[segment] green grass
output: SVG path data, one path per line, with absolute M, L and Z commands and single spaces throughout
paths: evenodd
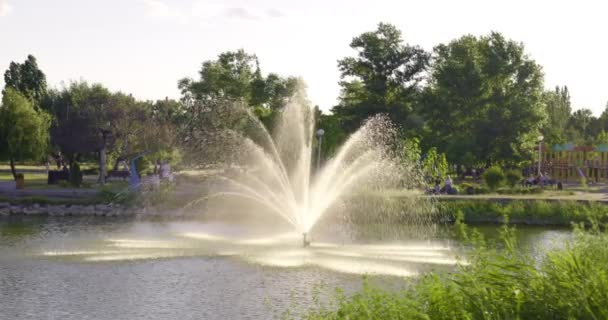
M 467 256 L 468 265 L 462 264 L 454 272 L 428 273 L 416 279 L 407 280 L 401 290 L 387 290 L 364 282 L 363 289 L 349 296 L 339 289 L 332 293 L 329 303 L 317 298 L 316 303 L 300 317 L 308 320 L 327 319 L 437 319 L 608 319 L 608 234 L 600 232 L 597 226 L 590 231 L 575 230 L 575 237 L 561 249 L 545 253 L 540 261 L 518 248 L 511 228 L 504 227 L 501 234 L 502 242 L 498 244 L 488 244 L 477 232 L 463 231 L 463 242 L 476 247 Z M 283 318 L 294 318 L 287 312 Z
M 441 201 L 440 205 L 440 209 L 447 218 L 456 219 L 456 212 L 462 212 L 466 223 L 501 222 L 504 216 L 508 216 L 511 222 L 530 224 L 561 225 L 568 226 L 572 223 L 588 222 L 592 220 L 604 223 L 608 223 L 608 205 L 602 203 L 594 202 L 563 201 L 523 200 L 516 200 L 499 202 L 492 200 L 482 199 L 470 200 L 466 199 L 462 200 Z
M 0 203 L 9 203 L 13 205 L 29 205 L 33 204 L 46 205 L 84 205 L 105 204 L 106 202 L 104 198 L 98 196 L 94 197 L 78 198 L 55 198 L 39 196 L 25 197 L 6 197 L 0 196 Z

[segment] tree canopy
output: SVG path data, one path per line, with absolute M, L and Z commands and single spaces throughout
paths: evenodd
M 16 175 L 14 164 L 15 160 L 20 160 L 33 159 L 42 157 L 47 149 L 49 138 L 48 131 L 50 123 L 50 116 L 44 112 L 35 110 L 31 101 L 12 88 L 9 87 L 4 90 L 2 101 L 0 108 L 0 157 L 10 160 L 11 169 L 14 177 Z
M 411 118 L 419 89 L 419 85 L 423 78 L 423 74 L 429 63 L 429 54 L 418 46 L 403 44 L 401 32 L 394 26 L 390 24 L 380 23 L 374 32 L 366 32 L 354 38 L 349 46 L 357 52 L 356 57 L 347 57 L 337 62 L 341 75 L 341 92 L 338 105 L 333 108 L 332 112 L 338 116 L 342 125 L 348 133 L 358 128 L 366 119 L 380 113 L 386 113 L 394 123 L 404 128 Z
M 24 96 L 33 101 L 36 108 L 39 108 L 46 94 L 47 87 L 45 74 L 39 69 L 36 58 L 32 55 L 28 55 L 27 59 L 22 63 L 11 62 L 8 69 L 5 71 L 4 78 L 6 88 L 11 88 L 19 92 Z
M 466 36 L 435 48 L 430 82 L 425 94 L 422 111 L 427 122 L 426 146 L 437 146 L 441 151 L 446 152 L 451 161 L 462 162 L 467 151 L 472 152 L 480 160 L 490 163 L 496 160 L 513 161 L 525 159 L 531 152 L 538 135 L 546 120 L 546 113 L 542 105 L 543 79 L 542 68 L 526 55 L 522 44 L 507 39 L 499 33 L 494 32 L 489 35 L 480 37 Z

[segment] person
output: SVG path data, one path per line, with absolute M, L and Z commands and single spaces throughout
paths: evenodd
M 527 179 L 526 179 L 524 183 L 526 187 L 530 187 L 534 185 L 535 183 L 535 179 L 533 175 L 531 174 L 530 173 Z
M 445 192 L 449 194 L 451 192 L 452 186 L 452 180 L 450 176 L 448 175 L 445 181 Z
M 440 185 L 439 180 L 436 180 L 435 185 L 433 190 L 433 194 L 440 194 L 441 190 L 441 186 Z

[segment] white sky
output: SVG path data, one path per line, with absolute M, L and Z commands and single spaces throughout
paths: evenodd
M 259 56 L 263 71 L 302 77 L 308 83 L 310 100 L 327 110 L 333 106 L 339 93 L 337 60 L 353 53 L 348 45 L 353 37 L 365 31 L 374 30 L 379 21 L 392 23 L 402 30 L 406 42 L 420 45 L 427 50 L 465 34 L 483 35 L 493 30 L 501 32 L 507 37 L 525 43 L 528 54 L 544 67 L 546 88 L 567 84 L 571 93 L 574 108 L 591 108 L 597 116 L 602 112 L 608 100 L 608 2 L 600 0 L 555 1 L 429 0 L 377 0 L 373 1 L 349 0 L 112 0 L 0 0 L 0 69 L 2 74 L 11 61 L 23 61 L 29 53 L 35 54 L 51 86 L 60 86 L 62 82 L 82 79 L 92 82 L 100 82 L 114 90 L 121 90 L 143 99 L 178 98 L 177 80 L 186 76 L 195 77 L 203 61 L 215 58 L 220 52 L 242 48 Z

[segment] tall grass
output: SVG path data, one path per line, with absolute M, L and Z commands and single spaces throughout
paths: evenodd
M 547 253 L 539 260 L 518 249 L 512 227 L 502 227 L 500 244 L 489 244 L 476 232 L 472 232 L 461 226 L 463 240 L 476 247 L 467 257 L 468 265 L 461 265 L 454 272 L 431 273 L 412 280 L 399 291 L 386 290 L 365 282 L 362 290 L 348 297 L 341 291 L 334 292 L 330 303 L 313 306 L 302 318 L 307 319 L 489 319 L 608 319 L 608 236 L 595 223 L 593 228 L 585 231 L 579 227 L 575 227 L 575 237 L 562 249 Z
M 456 211 L 464 213 L 464 221 L 468 223 L 501 222 L 503 216 L 509 216 L 512 223 L 556 225 L 568 226 L 572 223 L 588 222 L 593 220 L 602 223 L 608 223 L 608 205 L 595 202 L 588 202 L 566 201 L 517 200 L 501 202 L 490 200 L 455 200 L 451 201 L 446 201 L 440 204 L 440 209 L 449 219 L 454 220 Z

